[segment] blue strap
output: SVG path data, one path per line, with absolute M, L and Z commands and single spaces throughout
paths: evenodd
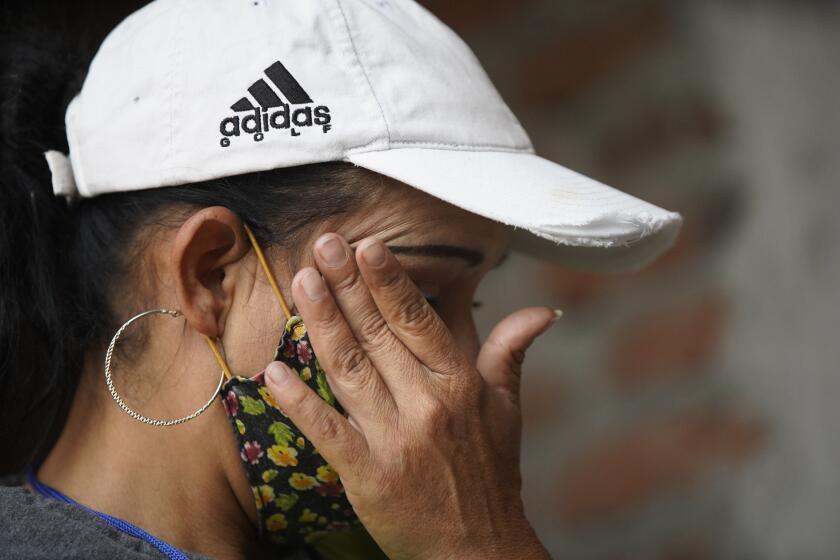
M 187 556 L 180 550 L 166 542 L 153 536 L 142 529 L 122 519 L 94 510 L 76 502 L 59 491 L 38 481 L 31 469 L 26 474 L 26 481 L 36 492 L 43 496 L 74 505 L 94 514 L 119 531 L 133 537 L 146 541 L 165 555 L 171 560 L 189 560 Z

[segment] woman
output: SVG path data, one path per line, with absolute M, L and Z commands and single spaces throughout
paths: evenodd
M 514 244 L 568 261 L 636 266 L 668 247 L 679 226 L 679 217 L 536 157 L 521 128 L 463 43 L 424 9 L 409 1 L 157 0 L 126 19 L 102 44 L 79 91 L 72 63 L 43 44 L 7 51 L 3 98 L 2 364 L 4 472 L 29 471 L 25 486 L 2 490 L 0 550 L 12 557 L 157 558 L 548 558 L 522 511 L 519 468 L 519 378 L 525 348 L 559 316 L 551 308 L 527 308 L 509 315 L 480 345 L 471 314 L 476 286 Z M 67 95 L 50 91 L 44 77 L 68 87 Z M 528 242 L 509 225 L 529 231 Z

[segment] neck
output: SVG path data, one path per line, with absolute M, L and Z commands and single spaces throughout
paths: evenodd
M 180 549 L 220 559 L 252 558 L 261 556 L 254 539 L 254 526 L 242 505 L 243 499 L 252 499 L 236 455 L 228 422 L 222 406 L 217 402 L 198 418 L 179 426 L 155 427 L 140 423 L 120 411 L 101 388 L 105 383 L 94 384 L 93 376 L 85 372 L 62 434 L 37 474 L 39 480 L 89 508 L 123 519 Z M 235 480 L 236 492 L 230 481 Z

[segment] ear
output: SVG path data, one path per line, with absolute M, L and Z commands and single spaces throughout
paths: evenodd
M 225 207 L 216 206 L 202 209 L 191 216 L 180 228 L 175 237 L 170 256 L 179 308 L 192 328 L 212 338 L 221 336 L 232 299 L 236 275 L 231 273 L 250 249 L 242 223 L 238 216 Z

